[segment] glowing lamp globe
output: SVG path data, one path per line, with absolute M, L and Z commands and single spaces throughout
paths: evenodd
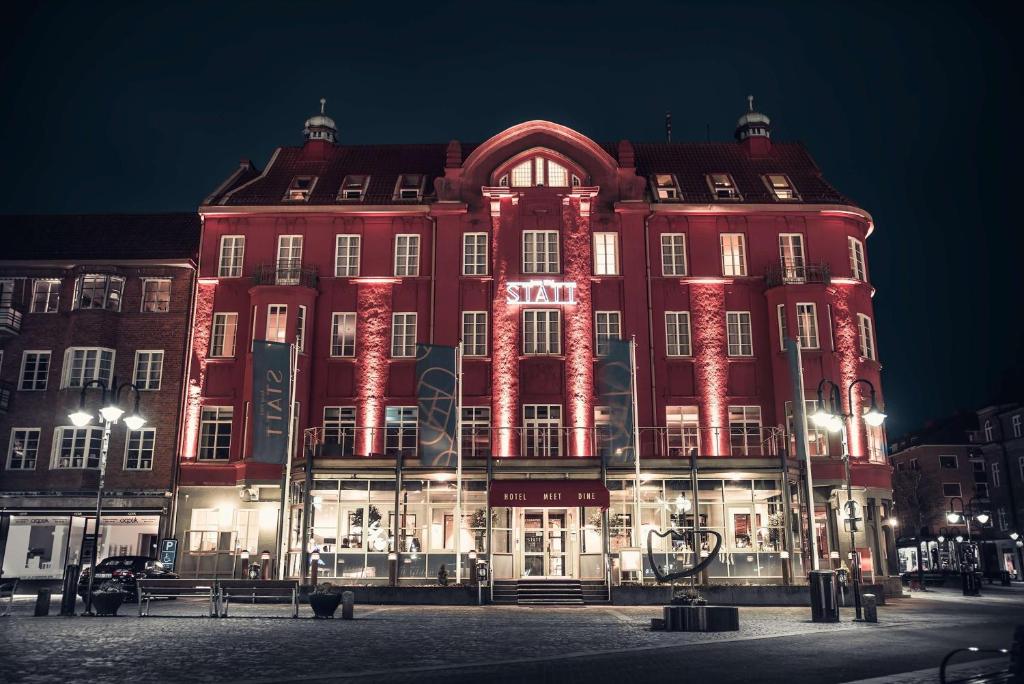
M 863 416 L 864 421 L 870 426 L 875 427 L 881 426 L 887 416 L 876 407 L 872 406 Z
M 958 523 L 959 519 L 959 514 L 955 512 L 951 511 L 946 514 L 946 520 L 952 524 Z
M 124 414 L 124 410 L 115 405 L 109 405 L 100 409 L 100 413 L 104 420 L 110 422 L 116 422 Z
M 81 409 L 72 413 L 68 416 L 74 426 L 79 427 L 83 427 L 89 424 L 92 420 L 92 415 Z
M 987 523 L 990 519 L 989 515 L 985 513 L 980 513 L 975 516 L 977 521 L 983 525 Z
M 939 543 L 943 543 L 945 541 L 945 537 L 941 535 L 940 534 L 937 538 L 937 540 Z
M 124 419 L 125 424 L 129 430 L 139 430 L 146 424 L 146 420 L 137 414 L 132 414 Z
M 829 416 L 826 426 L 829 431 L 835 433 L 841 430 L 843 425 L 842 420 L 839 416 L 833 414 Z
M 962 543 L 964 538 L 963 537 L 962 535 L 957 535 L 955 539 L 957 543 Z
M 823 406 L 819 406 L 815 412 L 811 416 L 812 421 L 814 422 L 816 426 L 824 428 L 829 424 L 830 414 L 824 410 Z

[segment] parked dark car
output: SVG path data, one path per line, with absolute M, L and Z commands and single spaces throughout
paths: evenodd
M 96 575 L 94 581 L 94 589 L 106 581 L 113 580 L 120 582 L 128 593 L 128 600 L 137 600 L 137 591 L 136 580 L 141 579 L 179 579 L 178 575 L 170 571 L 160 562 L 144 556 L 115 556 L 104 559 L 96 568 Z M 88 590 L 89 574 L 89 568 L 82 572 L 78 586 L 78 593 L 84 600 Z

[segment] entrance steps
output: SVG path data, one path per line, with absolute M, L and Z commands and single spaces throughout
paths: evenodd
M 497 604 L 538 605 L 582 605 L 592 603 L 606 603 L 608 599 L 607 585 L 600 580 L 581 580 L 570 578 L 553 578 L 535 579 L 526 578 L 517 580 L 497 580 L 494 585 L 493 600 Z

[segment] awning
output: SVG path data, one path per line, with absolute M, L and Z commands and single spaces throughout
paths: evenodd
M 610 496 L 607 488 L 600 480 L 494 480 L 490 482 L 489 502 L 492 507 L 567 507 L 590 506 L 605 508 L 609 507 Z

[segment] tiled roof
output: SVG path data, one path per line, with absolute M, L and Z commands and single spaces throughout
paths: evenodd
M 342 203 L 336 198 L 345 175 L 370 175 L 370 183 L 362 204 L 394 204 L 393 195 L 398 174 L 422 174 L 426 176 L 423 202 L 433 202 L 433 180 L 444 173 L 447 144 L 417 144 L 413 145 L 340 145 L 325 147 L 326 155 L 304 154 L 304 147 L 280 147 L 265 172 L 248 182 L 237 180 L 231 184 L 234 190 L 226 189 L 208 200 L 210 204 L 247 205 L 293 204 L 282 200 L 295 176 L 315 176 L 318 180 L 306 205 L 330 205 Z M 676 174 L 685 203 L 708 203 L 714 201 L 704 175 L 717 171 L 731 174 L 745 203 L 771 203 L 775 201 L 762 180 L 762 174 L 777 173 L 788 175 L 804 203 L 852 204 L 822 177 L 819 169 L 801 143 L 773 143 L 767 156 L 751 157 L 739 143 L 662 142 L 658 143 L 633 143 L 638 175 L 646 177 L 656 173 Z M 617 157 L 618 144 L 601 144 L 613 158 Z M 477 144 L 461 145 L 463 159 L 467 158 Z
M 160 214 L 0 215 L 0 231 L 6 238 L 0 254 L 0 260 L 100 260 L 111 261 L 146 259 L 196 259 L 200 236 L 200 218 L 196 213 L 167 213 Z

